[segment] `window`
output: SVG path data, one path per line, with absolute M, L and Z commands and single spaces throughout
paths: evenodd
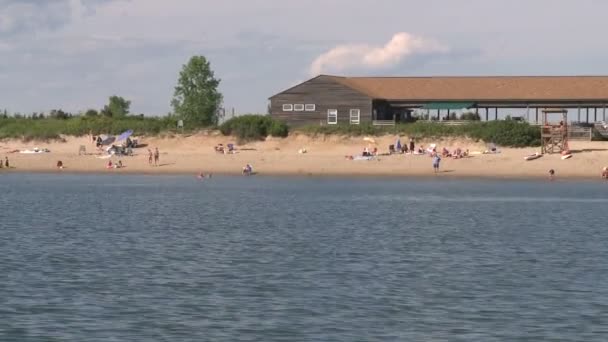
M 327 116 L 327 123 L 330 124 L 337 124 L 337 121 L 338 113 L 337 109 L 328 109 Z
M 350 124 L 360 124 L 360 110 L 358 109 L 350 109 Z
M 294 108 L 294 111 L 300 111 L 298 112 L 304 111 L 305 107 L 304 104 L 295 104 L 293 108 Z
M 305 111 L 315 111 L 315 104 L 306 104 L 305 107 Z
M 293 105 L 291 104 L 283 104 L 282 108 L 284 112 L 285 111 L 293 111 Z

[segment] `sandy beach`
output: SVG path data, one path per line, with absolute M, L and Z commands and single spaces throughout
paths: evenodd
M 265 141 L 238 145 L 235 140 L 222 136 L 218 132 L 166 138 L 138 137 L 139 142 L 145 146 L 134 150 L 134 156 L 111 157 L 112 162 L 122 161 L 125 167 L 120 169 L 106 169 L 108 159 L 101 159 L 102 154 L 87 137 L 64 137 L 65 142 L 40 142 L 0 141 L 0 156 L 9 158 L 11 169 L 2 168 L 0 172 L 85 172 L 94 173 L 189 174 L 196 175 L 201 172 L 216 174 L 240 174 L 242 167 L 248 163 L 252 165 L 256 173 L 263 175 L 351 176 L 435 176 L 446 177 L 547 178 L 549 169 L 554 169 L 558 178 L 575 178 L 600 179 L 602 167 L 608 166 L 608 142 L 570 142 L 573 158 L 563 160 L 557 155 L 547 155 L 532 161 L 525 161 L 524 157 L 530 153 L 539 152 L 541 148 L 499 148 L 500 154 L 474 154 L 468 158 L 461 159 L 443 158 L 441 162 L 441 173 L 434 175 L 430 157 L 406 154 L 380 155 L 374 160 L 348 160 L 346 156 L 361 154 L 364 148 L 377 146 L 379 153 L 387 153 L 389 145 L 394 143 L 395 136 L 375 137 L 376 145 L 370 144 L 361 137 L 345 137 L 331 136 L 314 138 L 302 135 L 293 135 L 284 139 L 269 138 Z M 478 141 L 456 140 L 416 141 L 417 146 L 436 143 L 439 151 L 445 146 L 451 151 L 458 147 L 473 153 L 487 150 L 487 145 Z M 220 143 L 235 143 L 237 149 L 235 154 L 219 154 L 213 148 Z M 160 166 L 150 166 L 148 162 L 148 148 L 160 150 Z M 48 153 L 25 154 L 14 151 L 32 150 L 36 147 L 49 149 Z M 80 145 L 86 146 L 87 155 L 78 155 Z M 64 169 L 60 170 L 56 167 L 57 161 L 63 161 Z M 407 143 L 407 137 L 401 137 L 403 143 Z M 306 149 L 307 153 L 299 153 L 299 149 Z

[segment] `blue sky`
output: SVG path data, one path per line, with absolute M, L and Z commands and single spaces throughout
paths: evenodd
M 0 0 L 0 107 L 13 112 L 47 111 L 56 108 L 77 112 L 89 108 L 99 108 L 114 94 L 131 99 L 133 111 L 149 114 L 166 114 L 170 109 L 169 104 L 180 68 L 192 55 L 201 54 L 209 57 L 217 77 L 222 79 L 221 87 L 227 108 L 235 107 L 238 113 L 265 112 L 268 97 L 318 72 L 349 75 L 559 75 L 608 74 L 608 46 L 603 44 L 608 24 L 608 1 L 596 0 L 356 0 L 215 0 Z

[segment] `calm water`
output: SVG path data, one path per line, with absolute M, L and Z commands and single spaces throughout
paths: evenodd
M 200 182 L 190 177 L 36 175 L 0 175 L 0 341 L 542 341 L 608 341 L 608 184 L 596 182 L 583 183 L 434 181 L 409 179 L 354 180 L 246 177 L 220 178 Z

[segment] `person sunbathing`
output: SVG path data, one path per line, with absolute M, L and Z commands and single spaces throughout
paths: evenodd
M 444 147 L 442 150 L 442 155 L 444 158 L 449 157 L 451 157 L 451 155 L 449 151 L 450 150 L 446 150 L 448 149 Z
M 602 178 L 604 179 L 608 179 L 608 167 L 604 167 L 602 173 Z
M 457 148 L 454 153 L 453 156 L 454 159 L 458 159 L 463 157 L 462 154 L 462 150 L 459 148 Z

